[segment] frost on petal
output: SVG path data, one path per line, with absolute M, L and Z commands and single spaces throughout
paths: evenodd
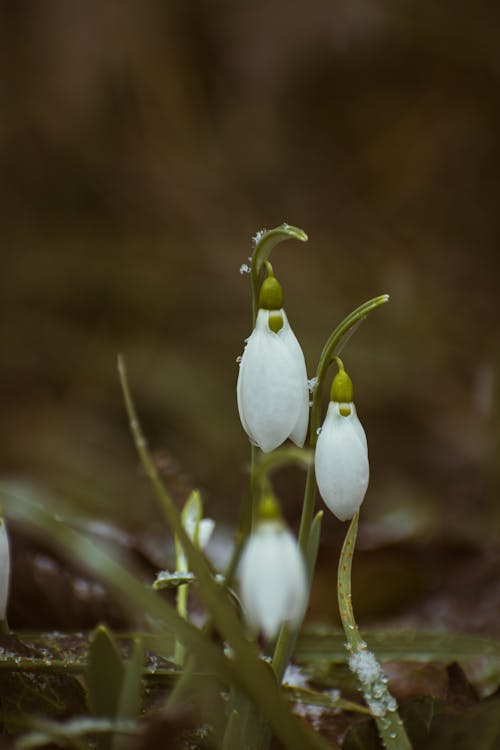
M 315 464 L 316 478 L 320 494 L 331 511 L 342 521 L 351 519 L 363 501 L 369 481 L 369 471 L 368 456 L 364 431 L 353 407 L 348 417 L 340 416 L 338 403 L 330 402 L 327 415 L 317 442 L 315 456 Z
M 305 432 L 303 425 L 305 419 L 302 415 L 304 387 L 307 388 L 304 359 L 300 348 L 290 328 L 284 311 L 280 311 L 283 317 L 283 328 L 277 333 L 270 331 L 268 323 L 269 311 L 260 309 L 258 314 L 256 326 L 246 345 L 240 366 L 237 388 L 238 406 L 241 422 L 250 439 L 265 452 L 275 449 L 297 429 L 297 433 Z M 297 434 L 297 440 L 301 439 L 301 434 Z
M 307 602 L 307 586 L 305 568 L 301 553 L 294 538 L 289 531 L 274 522 L 263 523 L 251 537 L 243 553 L 240 568 L 240 582 L 241 596 L 248 622 L 256 630 L 261 630 L 268 639 L 276 636 L 282 623 L 288 622 L 295 626 L 299 624 L 304 614 Z

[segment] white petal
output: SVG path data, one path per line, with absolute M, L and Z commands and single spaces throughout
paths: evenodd
M 10 558 L 9 543 L 4 519 L 0 518 L 0 619 L 5 620 L 7 606 L 10 580 Z
M 307 381 L 303 356 L 297 341 L 290 328 L 284 311 L 280 311 L 283 317 L 283 328 L 276 334 L 268 326 L 269 310 L 259 310 L 255 328 L 246 345 L 240 366 L 237 388 L 238 406 L 241 422 L 250 439 L 266 453 L 279 446 L 295 429 L 303 408 L 303 396 Z
M 307 582 L 304 561 L 295 539 L 288 530 L 275 522 L 262 523 L 251 537 L 243 553 L 240 568 L 240 580 L 241 596 L 248 622 L 255 630 L 262 630 L 266 637 L 273 638 L 283 623 L 288 622 L 295 626 L 300 625 L 307 603 Z
M 339 406 L 346 406 L 351 409 L 351 416 L 349 417 L 351 426 L 356 432 L 356 433 L 367 451 L 367 441 L 365 432 L 363 427 L 358 417 L 355 405 L 351 402 L 350 404 L 342 404 Z
M 297 372 L 296 371 L 297 382 L 300 383 L 301 395 L 301 399 L 300 406 L 296 422 L 289 436 L 292 441 L 299 447 L 303 446 L 306 438 L 309 419 L 309 390 L 306 366 L 302 350 L 299 343 L 288 322 L 286 315 L 283 310 L 284 325 L 282 337 L 286 337 L 287 345 L 293 358 Z
M 212 535 L 215 525 L 215 520 L 208 518 L 202 518 L 199 523 L 198 534 L 198 545 L 201 550 L 205 549 Z
M 339 403 L 331 402 L 328 409 L 327 415 L 317 442 L 315 456 L 315 466 L 316 478 L 320 494 L 331 511 L 342 521 L 351 519 L 362 503 L 367 489 L 369 478 L 369 466 L 365 435 L 352 403 L 348 405 L 351 409 L 351 414 L 345 418 L 339 412 Z

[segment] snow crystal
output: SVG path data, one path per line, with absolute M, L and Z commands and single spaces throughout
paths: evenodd
M 356 675 L 363 685 L 370 684 L 382 679 L 383 674 L 381 667 L 373 653 L 369 651 L 359 651 L 349 656 L 349 667 Z
M 263 229 L 258 231 L 252 239 L 252 243 L 254 247 L 258 244 L 267 230 Z
M 249 274 L 251 270 L 247 263 L 243 263 L 240 267 L 239 271 L 241 275 Z
M 310 393 L 312 394 L 316 388 L 318 383 L 318 379 L 315 375 L 315 377 L 308 379 L 308 388 Z
M 309 720 L 314 730 L 319 731 L 321 727 L 321 718 L 327 710 L 324 706 L 318 706 L 307 704 L 302 704 L 296 703 L 293 710 L 296 715 Z
M 283 677 L 282 684 L 287 685 L 291 687 L 306 688 L 308 681 L 307 677 L 301 669 L 301 668 L 293 664 L 289 664 L 286 669 Z
M 350 655 L 348 662 L 350 668 L 360 681 L 367 704 L 374 716 L 383 717 L 388 711 L 392 712 L 397 709 L 397 704 L 395 699 L 389 692 L 387 688 L 387 679 L 383 671 L 374 654 L 367 650 L 359 650 Z

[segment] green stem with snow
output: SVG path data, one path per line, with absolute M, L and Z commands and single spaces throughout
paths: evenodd
M 355 620 L 352 604 L 351 583 L 352 562 L 358 529 L 359 510 L 357 511 L 350 524 L 342 549 L 339 562 L 337 589 L 340 615 L 347 641 L 347 647 L 350 655 L 348 661 L 350 667 L 359 680 L 367 704 L 376 722 L 378 731 L 386 750 L 411 750 L 412 746 L 397 710 L 397 702 L 388 690 L 386 678 L 381 667 L 374 654 L 367 649 L 367 645 L 362 638 Z

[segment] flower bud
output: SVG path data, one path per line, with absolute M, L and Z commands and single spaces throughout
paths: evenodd
M 324 423 L 318 437 L 315 454 L 315 470 L 318 487 L 321 496 L 328 507 L 341 521 L 350 520 L 359 508 L 365 496 L 369 479 L 369 468 L 366 436 L 363 428 L 357 416 L 356 409 L 352 400 L 352 382 L 338 359 L 340 369 L 332 384 L 331 399 Z
M 243 552 L 240 564 L 240 592 L 246 618 L 250 626 L 257 631 L 261 630 L 268 639 L 274 639 L 283 623 L 288 623 L 293 627 L 300 626 L 307 604 L 308 591 L 306 571 L 303 557 L 295 538 L 286 527 L 281 519 L 276 501 L 268 496 L 261 505 L 260 519 Z

